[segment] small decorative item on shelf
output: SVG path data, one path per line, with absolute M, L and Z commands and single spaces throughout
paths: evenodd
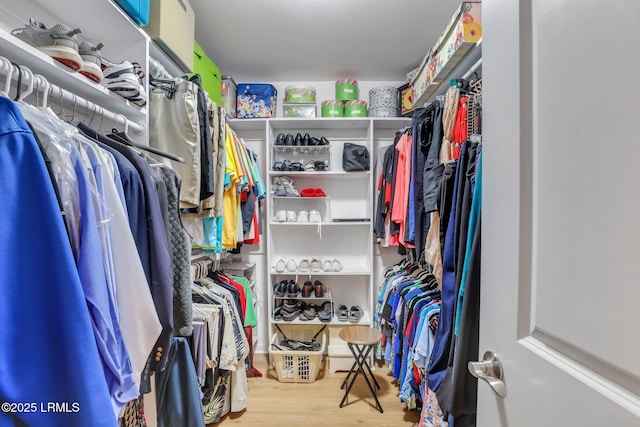
M 264 118 L 275 117 L 276 112 L 277 92 L 276 88 L 270 84 L 246 83 L 238 83 L 237 106 L 237 118 Z
M 367 103 L 363 100 L 353 100 L 345 103 L 345 117 L 367 117 Z
M 321 113 L 322 117 L 344 117 L 344 103 L 339 100 L 324 100 L 321 105 Z
M 358 84 L 356 80 L 352 79 L 343 79 L 336 81 L 335 88 L 336 99 L 342 101 L 349 101 L 358 99 Z
M 369 94 L 369 117 L 398 117 L 398 88 L 391 86 L 381 86 L 370 89 Z
M 399 97 L 398 101 L 400 108 L 400 115 L 406 117 L 411 117 L 414 111 L 413 94 L 413 85 L 407 83 L 398 89 Z

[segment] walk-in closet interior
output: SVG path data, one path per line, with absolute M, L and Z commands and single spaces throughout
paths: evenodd
M 562 130 L 545 133 L 552 101 L 546 52 L 562 52 L 563 46 L 540 28 L 567 35 L 568 8 L 549 0 L 516 2 L 481 0 L 236 1 L 178 0 L 1 0 L 0 11 L 0 427 L 195 427 L 235 425 L 379 425 L 441 427 L 529 425 L 507 408 L 526 397 L 515 383 L 537 388 L 536 376 L 523 367 L 522 348 L 549 364 L 594 390 L 611 390 L 612 423 L 562 425 L 623 425 L 640 413 L 638 375 L 625 361 L 581 345 L 580 335 L 557 333 L 567 316 L 543 323 L 555 301 L 542 287 L 524 286 L 526 276 L 550 278 L 549 264 L 527 264 L 525 242 L 549 242 L 530 231 L 551 224 L 541 210 L 557 187 L 544 193 L 546 174 L 547 160 L 551 142 L 527 143 L 542 135 L 560 139 Z M 509 354 L 492 332 L 509 326 L 508 339 L 520 349 Z M 615 0 L 616 8 L 640 16 L 636 3 Z M 517 275 L 518 294 L 496 287 Z M 502 321 L 496 308 L 517 311 Z M 558 208 L 558 221 L 571 217 Z M 593 313 L 604 307 L 584 304 Z M 575 129 L 577 139 L 592 138 Z M 498 253 L 510 267 L 500 268 Z M 566 187 L 578 192 L 579 181 Z

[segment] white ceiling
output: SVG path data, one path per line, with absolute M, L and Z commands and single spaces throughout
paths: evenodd
M 217 64 L 223 74 L 231 75 L 237 81 L 330 81 L 342 78 L 353 78 L 358 80 L 401 81 L 406 80 L 406 73 L 417 67 L 446 26 L 461 0 L 269 0 L 265 1 L 247 0 L 188 0 L 196 13 L 196 38 L 210 58 Z

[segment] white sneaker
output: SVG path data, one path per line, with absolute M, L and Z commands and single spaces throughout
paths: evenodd
M 274 270 L 279 273 L 281 273 L 285 272 L 286 267 L 286 263 L 284 259 L 279 259 L 274 265 Z
M 287 215 L 285 210 L 279 210 L 275 215 L 273 219 L 274 222 L 286 222 L 287 220 Z
M 297 221 L 297 217 L 296 212 L 292 210 L 288 210 L 287 212 L 286 210 L 286 222 L 295 222 Z
M 309 221 L 309 212 L 305 211 L 307 210 L 302 210 L 298 213 L 297 218 L 297 222 L 306 223 L 310 222 Z
M 321 222 L 321 216 L 318 210 L 310 210 L 308 216 L 309 222 Z

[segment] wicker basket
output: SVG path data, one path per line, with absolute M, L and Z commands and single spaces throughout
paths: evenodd
M 326 346 L 326 336 L 323 332 L 321 336 L 321 348 L 317 351 L 281 351 L 274 349 L 271 345 L 269 352 L 275 369 L 277 373 L 278 381 L 283 382 L 297 382 L 310 383 L 315 381 L 320 370 Z M 279 345 L 279 334 L 275 333 L 272 337 L 271 344 Z M 307 337 L 288 336 L 289 338 L 296 339 L 311 339 L 311 336 Z

